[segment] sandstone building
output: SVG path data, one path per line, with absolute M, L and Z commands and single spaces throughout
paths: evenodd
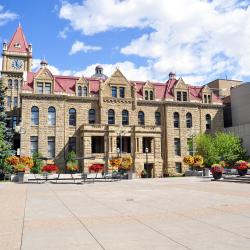
M 95 157 L 95 159 L 86 159 L 80 162 L 82 168 L 88 166 L 92 163 L 104 163 L 107 168 L 109 158 L 118 154 L 126 155 L 130 154 L 133 159 L 133 172 L 138 173 L 147 166 L 152 177 L 162 176 L 170 171 L 183 172 L 187 166 L 183 165 L 182 158 L 192 150 L 189 143 L 195 134 L 223 129 L 223 105 L 219 97 L 207 86 L 191 86 L 185 83 L 182 78 L 176 79 L 175 74 L 171 72 L 166 82 L 160 83 L 145 81 L 130 80 L 126 78 L 126 72 L 122 72 L 117 68 L 110 77 L 104 75 L 102 66 L 96 66 L 95 73 L 92 77 L 78 76 L 65 76 L 53 75 L 47 67 L 47 62 L 43 60 L 40 69 L 36 72 L 31 72 L 32 58 L 32 46 L 28 44 L 20 25 L 10 42 L 3 44 L 3 50 L 2 83 L 8 88 L 6 101 L 7 113 L 11 121 L 9 125 L 15 127 L 22 120 L 20 138 L 16 137 L 15 147 L 19 147 L 19 138 L 21 155 L 29 155 L 38 151 L 45 157 L 53 157 L 63 170 L 66 156 L 68 151 L 75 150 L 78 157 Z

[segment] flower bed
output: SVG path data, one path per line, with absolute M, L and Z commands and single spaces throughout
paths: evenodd
M 58 172 L 59 170 L 58 166 L 55 164 L 48 164 L 42 167 L 42 172 L 52 173 L 53 172 Z
M 211 167 L 211 171 L 213 175 L 214 179 L 219 179 L 221 178 L 224 171 L 224 168 L 219 164 L 213 164 Z
M 97 172 L 102 172 L 104 168 L 104 164 L 93 164 L 89 167 L 89 171 L 92 172 L 99 173 Z
M 236 162 L 234 167 L 236 168 L 234 169 L 237 169 L 239 175 L 242 176 L 246 175 L 249 167 L 249 163 L 245 161 L 241 160 Z

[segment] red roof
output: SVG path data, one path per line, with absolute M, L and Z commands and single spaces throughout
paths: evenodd
M 154 89 L 156 99 L 161 100 L 170 99 L 174 100 L 174 90 L 173 92 L 174 87 L 179 80 L 173 79 L 169 79 L 166 83 L 152 82 L 151 83 Z M 70 94 L 75 94 L 75 88 L 76 84 L 80 77 L 71 76 L 67 76 L 53 75 L 55 81 L 54 92 L 64 92 Z M 201 92 L 204 86 L 194 86 L 188 85 L 189 97 L 190 95 L 190 100 L 201 100 L 202 96 Z M 91 78 L 85 78 L 89 83 L 90 92 L 93 94 L 98 94 L 101 82 L 97 79 Z M 24 90 L 33 91 L 33 82 L 34 78 L 39 74 L 40 70 L 36 73 L 28 72 L 27 81 L 24 85 L 22 89 Z M 143 98 L 143 89 L 146 83 L 147 82 L 141 81 L 130 81 L 131 85 L 134 83 L 136 85 L 137 95 L 138 98 Z M 213 94 L 213 101 L 222 103 L 221 99 L 217 95 Z
M 24 53 L 28 51 L 28 44 L 27 42 L 21 26 L 19 24 L 19 26 L 13 36 L 10 42 L 9 42 L 7 50 L 10 52 L 19 52 Z

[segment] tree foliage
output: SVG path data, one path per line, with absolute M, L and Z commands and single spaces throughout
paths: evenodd
M 225 133 L 219 132 L 214 135 L 206 134 L 201 134 L 195 137 L 196 147 L 196 153 L 197 153 L 203 156 L 205 166 L 210 166 L 215 163 L 219 163 L 220 161 L 224 161 L 227 165 L 231 166 L 238 160 L 244 160 L 248 158 L 246 154 L 246 150 L 242 147 L 240 138 L 230 133 Z
M 12 144 L 13 132 L 11 129 L 7 128 L 7 117 L 5 111 L 4 101 L 5 99 L 5 90 L 3 87 L 2 83 L 0 81 L 0 168 L 6 171 L 7 171 L 10 169 L 8 165 L 5 161 L 6 158 L 14 153 L 12 149 Z

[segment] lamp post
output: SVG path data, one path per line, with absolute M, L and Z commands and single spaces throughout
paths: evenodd
M 116 149 L 117 153 L 117 157 L 119 157 L 120 152 L 120 148 L 118 148 Z
M 119 131 L 118 129 L 118 133 L 120 138 L 120 148 L 119 149 L 120 153 L 120 157 L 122 157 L 122 153 L 124 149 L 122 147 L 122 135 L 123 137 L 126 133 L 126 132 L 123 127 L 124 126 L 120 126 Z
M 148 148 L 145 148 L 146 158 L 146 164 L 147 174 L 147 178 L 149 178 L 148 165 Z
M 21 156 L 21 135 L 26 133 L 26 132 L 23 126 L 22 127 L 22 122 L 20 122 L 15 128 L 15 132 L 19 134 L 20 134 L 20 146 L 19 151 L 17 148 L 17 155 Z

